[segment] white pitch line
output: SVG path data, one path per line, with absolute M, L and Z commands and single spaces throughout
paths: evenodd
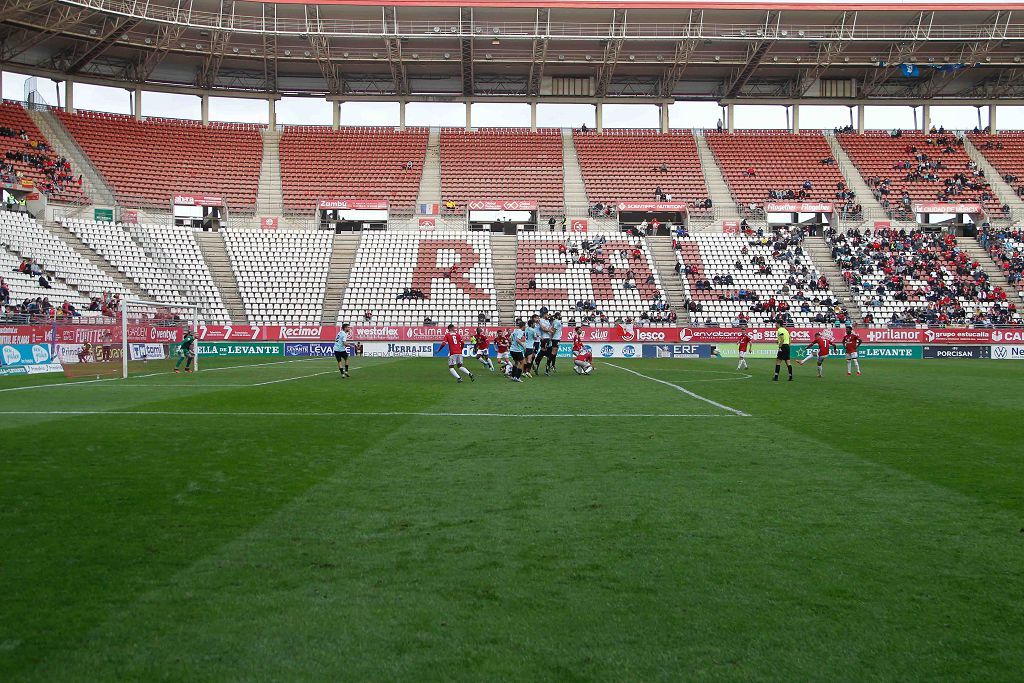
M 290 377 L 268 381 L 255 383 L 249 386 L 256 387 L 292 381 L 330 374 L 334 374 L 334 370 L 324 371 L 300 376 Z M 354 370 L 359 368 L 353 368 Z
M 627 414 L 617 413 L 559 413 L 537 414 L 424 412 L 402 411 L 370 412 L 254 412 L 243 411 L 231 412 L 147 411 L 112 411 L 70 410 L 68 411 L 0 411 L 0 415 L 63 415 L 67 416 L 120 415 L 140 416 L 144 415 L 163 416 L 268 417 L 389 417 L 396 416 L 449 418 L 454 417 L 538 418 L 612 418 L 616 419 L 637 417 L 654 418 L 729 418 L 734 416 L 721 414 L 661 413 Z
M 725 405 L 700 395 L 676 384 L 655 378 L 609 362 L 604 362 L 604 364 L 624 371 L 645 379 L 670 387 L 691 397 L 727 411 L 741 417 L 750 417 L 749 414 L 734 408 Z
M 43 388 L 62 387 L 68 387 L 101 382 L 120 381 L 122 377 L 112 377 L 59 383 L 31 385 L 5 388 L 0 389 L 0 393 Z M 312 358 L 283 361 L 224 366 L 204 370 L 199 374 L 217 371 L 292 363 L 306 362 L 317 359 Z M 129 376 L 128 380 L 136 380 L 150 377 L 174 374 L 172 370 L 162 372 L 150 373 L 143 375 L 135 375 Z

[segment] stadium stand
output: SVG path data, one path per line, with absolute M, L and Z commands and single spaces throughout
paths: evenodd
M 94 112 L 69 113 L 55 108 L 54 113 L 90 158 L 107 183 L 114 188 L 118 201 L 125 206 L 167 209 L 174 193 L 221 195 L 231 208 L 252 210 L 255 206 L 262 154 L 262 143 L 258 126 L 250 124 L 212 123 L 206 128 L 197 121 L 151 118 L 140 121 L 131 116 Z
M 332 249 L 333 233 L 313 230 L 272 232 L 229 229 L 224 232 L 224 242 L 238 286 L 238 290 L 250 323 L 257 325 L 291 323 L 320 323 Z
M 956 245 L 955 237 L 944 233 L 888 229 L 836 232 L 830 229 L 825 234 L 833 255 L 862 310 L 873 317 L 874 324 L 896 326 L 938 326 L 967 324 L 977 326 L 1020 324 L 1020 317 L 1004 289 L 993 285 L 981 265 Z
M 67 161 L 53 152 L 48 141 L 22 106 L 18 103 L 3 101 L 0 105 L 0 154 L 6 171 L 2 175 L 11 181 L 20 173 L 22 178 L 30 180 L 52 200 L 61 202 L 86 203 L 87 199 L 83 193 L 78 182 L 78 176 Z
M 232 321 L 222 301 L 221 296 L 196 240 L 194 230 L 190 228 L 155 224 L 129 225 L 129 230 L 157 262 L 173 273 L 177 284 L 189 302 L 200 307 L 200 316 L 203 321 L 212 324 L 227 324 Z
M 588 197 L 592 204 L 613 205 L 620 200 L 655 201 L 655 189 L 659 187 L 675 201 L 686 201 L 697 214 L 707 212 L 703 205 L 709 194 L 703 174 L 694 136 L 690 131 L 674 131 L 664 134 L 656 131 L 627 129 L 600 133 L 574 130 L 573 137 Z
M 181 292 L 175 285 L 172 273 L 152 259 L 133 239 L 123 225 L 118 223 L 89 221 L 78 219 L 64 219 L 59 222 L 80 238 L 86 245 L 105 258 L 108 262 L 145 292 L 159 302 L 171 304 L 185 302 Z
M 705 136 L 719 166 L 728 183 L 735 199 L 752 214 L 766 201 L 788 200 L 793 201 L 832 202 L 837 210 L 844 207 L 854 216 L 860 213 L 856 200 L 837 164 L 827 140 L 821 132 L 792 133 L 778 130 L 748 130 L 734 133 L 708 131 Z
M 1018 197 L 1024 198 L 1024 131 L 1009 131 L 995 135 L 987 133 L 968 133 L 969 139 L 1013 190 Z
M 38 276 L 17 272 L 24 260 L 11 253 L 6 249 L 0 247 L 0 315 L 9 319 L 29 315 L 43 315 L 47 312 L 41 307 L 46 305 L 40 299 L 46 299 L 51 305 L 59 308 L 65 301 L 74 306 L 77 311 L 83 311 L 88 304 L 88 299 L 74 290 L 67 287 L 57 280 L 50 280 L 50 289 L 43 288 L 38 281 Z
M 912 205 L 921 202 L 980 202 L 991 216 L 1002 216 L 1005 212 L 986 179 L 978 173 L 964 149 L 962 140 L 950 132 L 927 134 L 916 131 L 870 131 L 863 134 L 841 133 L 836 137 L 885 209 L 901 220 L 913 221 Z
M 536 200 L 542 215 L 560 215 L 563 211 L 563 165 L 561 132 L 556 129 L 541 129 L 535 132 L 525 129 L 505 128 L 485 129 L 468 132 L 463 129 L 443 128 L 440 137 L 441 179 L 442 201 L 453 200 L 457 206 L 456 213 L 463 213 L 465 200 L 490 198 Z
M 527 317 L 543 307 L 562 313 L 568 324 L 607 325 L 630 322 L 637 324 L 674 321 L 674 314 L 667 308 L 665 295 L 645 239 L 617 233 L 566 237 L 541 233 L 520 235 L 517 247 L 517 264 L 515 298 L 515 317 Z
M 685 305 L 693 322 L 711 326 L 736 326 L 741 323 L 770 324 L 780 316 L 789 324 L 829 324 L 848 321 L 848 314 L 825 277 L 818 270 L 804 249 L 802 235 L 798 229 L 779 229 L 764 235 L 750 234 L 742 235 L 698 234 L 675 241 L 679 272 L 687 298 Z
M 466 325 L 495 320 L 497 311 L 492 253 L 488 234 L 477 232 L 440 231 L 422 235 L 410 232 L 372 232 L 363 232 L 338 317 L 338 322 L 420 325 L 429 320 L 436 324 L 452 323 Z
M 318 198 L 389 200 L 393 210 L 410 212 L 414 206 L 422 174 L 429 132 L 428 128 L 410 128 L 403 132 L 386 127 L 342 128 L 337 131 L 321 126 L 289 126 L 284 129 L 280 142 L 281 177 L 286 211 L 312 214 Z
M 124 296 L 130 294 L 125 288 L 55 235 L 44 228 L 26 213 L 0 212 L 0 242 L 22 257 L 36 260 L 46 271 L 54 274 L 85 296 L 97 296 L 107 293 Z
M 1003 228 L 995 228 L 986 225 L 978 235 L 978 240 L 982 247 L 986 249 L 999 268 L 1003 271 L 1011 286 L 1017 289 L 1020 295 L 1024 297 L 1024 229 L 1019 227 Z

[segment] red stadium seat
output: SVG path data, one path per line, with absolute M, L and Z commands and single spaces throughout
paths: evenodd
M 256 200 L 262 155 L 262 141 L 258 125 L 212 123 L 206 128 L 197 121 L 151 118 L 140 121 L 131 116 L 94 112 L 81 112 L 73 114 L 55 109 L 56 114 L 116 193 L 118 201 L 125 206 L 168 208 L 173 194 L 180 192 L 223 196 L 230 208 L 253 208 Z
M 410 210 L 415 204 L 421 179 L 429 131 L 425 128 L 410 128 L 403 132 L 388 127 L 342 128 L 336 131 L 325 126 L 287 126 L 280 140 L 281 175 L 285 210 L 294 213 L 303 212 L 313 214 L 317 198 L 335 198 L 371 200 L 389 200 L 393 209 Z M 413 161 L 413 169 L 407 169 L 404 164 Z

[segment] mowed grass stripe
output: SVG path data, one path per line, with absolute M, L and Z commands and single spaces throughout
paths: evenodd
M 1003 538 L 1014 518 L 772 424 L 731 420 L 731 440 L 682 451 L 669 441 L 647 446 L 643 456 L 621 448 L 543 451 L 514 434 L 471 430 L 439 431 L 428 424 L 407 421 L 252 529 L 187 567 L 108 618 L 79 645 L 48 661 L 35 673 L 64 679 L 110 672 L 132 679 L 159 670 L 169 677 L 293 677 L 297 672 L 350 679 L 559 678 L 841 678 L 853 671 L 888 679 L 928 679 L 945 676 L 997 679 L 1021 663 L 1021 653 L 1009 646 L 1020 620 L 1009 608 L 1023 598 L 1018 551 Z M 638 443 L 651 433 L 643 424 L 625 423 L 617 432 L 621 442 Z M 589 430 L 569 425 L 567 438 L 584 439 Z M 774 452 L 760 449 L 765 440 L 790 446 Z

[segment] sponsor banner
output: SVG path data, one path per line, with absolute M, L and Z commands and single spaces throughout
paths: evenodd
M 94 208 L 93 220 L 96 222 L 113 222 L 114 218 L 114 208 Z
M 223 197 L 214 195 L 198 195 L 177 193 L 173 195 L 172 202 L 174 205 L 187 206 L 223 206 L 224 202 Z
M 594 358 L 625 358 L 625 359 L 642 357 L 642 345 L 629 343 L 594 343 L 585 345 L 592 353 Z
M 433 218 L 426 218 L 422 217 L 418 219 L 418 225 L 419 229 L 430 230 L 437 228 L 437 219 Z
M 317 203 L 317 208 L 321 210 L 387 210 L 390 203 L 386 200 L 367 200 L 345 199 L 320 199 Z
M 87 359 L 87 362 L 113 361 L 118 361 L 123 357 L 121 344 L 93 344 L 90 355 Z M 84 344 L 58 344 L 57 349 L 57 358 L 62 365 L 75 364 L 80 362 L 78 357 L 84 348 Z M 109 348 L 109 358 L 106 354 L 105 349 Z M 132 360 L 143 360 L 133 356 Z M 162 350 L 164 345 L 158 345 Z M 146 359 L 156 359 L 150 357 Z
M 133 361 L 163 360 L 167 358 L 166 348 L 163 344 L 143 343 L 129 343 L 129 358 Z
M 52 326 L 38 325 L 22 325 L 20 326 L 0 326 L 0 344 L 26 344 L 43 343 L 48 341 L 52 330 Z
M 578 218 L 574 218 L 570 220 L 570 232 L 575 233 L 588 233 L 588 226 L 589 224 L 588 219 Z
M 948 203 L 935 202 L 927 203 L 915 204 L 913 208 L 915 213 L 920 214 L 928 214 L 932 213 L 945 214 L 978 214 L 982 212 L 981 204 L 973 203 Z
M 618 211 L 623 212 L 637 211 L 652 212 L 687 212 L 689 206 L 684 202 L 618 202 L 617 207 Z
M 138 223 L 138 210 L 121 209 L 121 222 L 125 223 L 134 224 Z
M 61 373 L 63 372 L 63 368 L 61 364 L 57 362 L 49 362 L 51 363 L 37 364 L 32 364 L 23 366 L 27 374 L 31 375 L 38 374 L 48 374 Z
M 951 359 L 970 358 L 974 359 L 991 357 L 991 347 L 978 345 L 964 346 L 959 345 L 931 346 L 927 345 L 923 347 L 923 357 L 926 359 Z
M 89 342 L 94 343 L 120 344 L 121 336 L 121 327 L 117 325 L 61 325 L 56 328 L 56 342 L 72 344 Z M 183 335 L 182 327 L 157 327 L 149 325 L 128 325 L 128 342 L 133 343 L 155 343 L 168 344 L 180 341 Z M 53 335 L 47 334 L 45 338 L 49 339 Z
M 765 213 L 833 213 L 833 204 L 829 202 L 766 202 L 763 206 Z
M 1024 360 L 1024 346 L 1018 345 L 1009 346 L 1007 345 L 997 345 L 991 347 L 991 358 L 999 360 Z
M 262 216 L 260 219 L 260 227 L 262 230 L 273 231 L 279 229 L 279 217 L 275 216 Z
M 200 356 L 234 357 L 241 356 L 283 356 L 283 343 L 271 342 L 248 343 L 244 342 L 215 342 L 198 344 L 198 352 Z M 178 351 L 175 345 L 173 352 Z
M 423 342 L 419 343 L 409 342 L 394 343 L 390 342 L 365 342 L 363 346 L 363 356 L 368 357 L 431 357 L 435 355 L 437 344 L 429 342 Z
M 876 220 L 874 223 L 874 229 L 876 230 L 885 229 L 889 229 L 891 226 L 891 222 L 889 221 Z
M 733 220 L 724 220 L 723 223 L 723 234 L 738 234 L 740 231 L 740 226 L 739 221 Z
M 956 344 L 1024 344 L 1024 328 L 989 329 L 945 328 L 928 329 L 906 328 L 859 328 L 855 330 L 867 344 Z M 738 328 L 718 327 L 642 327 L 620 325 L 612 327 L 586 327 L 582 334 L 585 342 L 728 344 L 737 342 L 742 331 Z M 256 326 L 200 325 L 197 336 L 202 341 L 333 341 L 340 328 L 334 325 L 307 325 Z M 362 341 L 441 341 L 446 331 L 444 325 L 418 326 L 376 325 L 352 325 L 352 339 Z M 76 343 L 106 341 L 119 338 L 119 327 L 97 325 L 73 325 L 57 327 L 58 343 Z M 50 341 L 52 327 L 45 325 L 0 327 L 0 343 L 42 343 Z M 129 327 L 129 341 L 136 342 L 169 343 L 180 341 L 181 328 Z M 794 344 L 810 342 L 815 332 L 823 332 L 827 338 L 839 341 L 845 333 L 845 328 L 823 327 L 790 327 Z M 776 330 L 770 327 L 751 327 L 746 330 L 754 342 L 774 342 Z M 457 327 L 457 331 L 467 339 L 475 333 L 476 325 Z M 512 327 L 483 326 L 488 336 Z M 573 329 L 566 325 L 563 333 L 564 341 L 571 336 Z M 567 312 L 562 316 L 567 320 L 574 312 Z
M 332 342 L 302 342 L 298 343 L 284 343 L 284 355 L 287 357 L 333 357 L 333 350 L 334 346 Z
M 901 345 L 870 345 L 864 344 L 858 349 L 859 359 L 922 359 L 923 355 L 921 346 Z M 792 349 L 792 357 L 798 361 L 812 354 L 810 349 L 805 346 L 800 346 Z M 829 357 L 845 361 L 846 352 L 842 347 L 830 349 Z M 776 348 L 771 348 L 770 355 L 774 357 Z
M 42 344 L 21 344 L 11 345 L 0 345 L 0 366 L 24 366 L 51 362 L 50 346 Z
M 710 358 L 712 355 L 713 346 L 704 344 L 693 345 L 683 344 L 644 344 L 642 347 L 642 358 Z
M 472 211 L 536 211 L 538 208 L 538 202 L 534 200 L 516 200 L 494 199 L 480 199 L 467 201 L 467 208 Z
M 60 373 L 64 370 L 59 363 L 48 363 L 46 364 L 34 364 L 9 367 L 0 367 L 0 377 L 7 376 L 22 375 Z

